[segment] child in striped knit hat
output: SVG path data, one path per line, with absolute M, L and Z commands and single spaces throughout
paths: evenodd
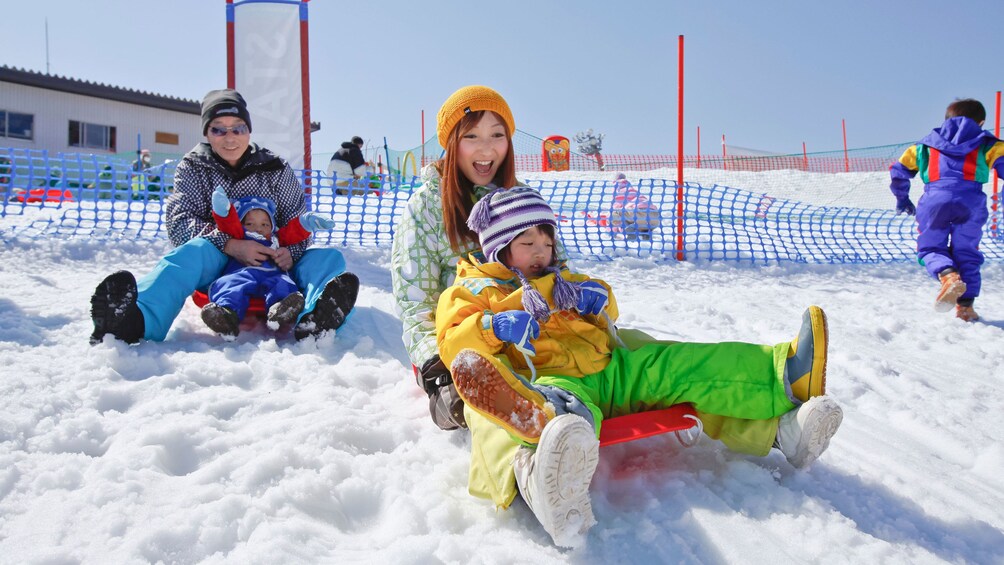
M 478 235 L 482 248 L 458 263 L 456 282 L 440 296 L 436 318 L 439 353 L 451 370 L 457 390 L 468 407 L 498 425 L 523 445 L 511 463 L 520 493 L 557 546 L 577 546 L 594 523 L 588 489 L 598 461 L 599 431 L 604 419 L 646 409 L 662 409 L 678 403 L 691 403 L 699 414 L 716 414 L 740 419 L 778 422 L 773 445 L 764 445 L 761 455 L 776 447 L 794 467 L 806 467 L 823 453 L 843 418 L 840 406 L 824 392 L 827 341 L 825 315 L 814 305 L 804 315 L 802 328 L 795 340 L 771 346 L 732 342 L 714 343 L 652 342 L 632 351 L 620 344 L 613 324 L 619 314 L 614 294 L 606 282 L 560 268 L 554 252 L 558 228 L 553 211 L 539 193 L 527 186 L 495 190 L 475 204 L 467 224 Z M 472 452 L 481 438 L 472 434 Z M 509 462 L 496 462 L 500 469 Z

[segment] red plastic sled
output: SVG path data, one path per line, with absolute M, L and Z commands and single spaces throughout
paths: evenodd
M 665 409 L 641 412 L 603 420 L 600 435 L 600 445 L 605 446 L 644 438 L 669 432 L 678 432 L 690 429 L 697 425 L 699 421 L 694 410 L 690 404 L 678 404 Z M 681 443 L 688 444 L 694 443 L 685 441 L 679 436 Z
M 261 316 L 265 316 L 265 304 L 263 299 L 259 297 L 253 297 L 250 300 L 248 309 L 246 315 Z M 199 290 L 196 290 L 191 297 L 194 304 L 201 309 L 203 307 L 209 302 L 208 297 L 205 293 Z
M 665 409 L 641 412 L 607 419 L 603 421 L 599 438 L 601 447 L 645 438 L 669 432 L 677 432 L 677 436 L 680 442 L 688 446 L 693 445 L 699 440 L 699 435 L 686 440 L 678 433 L 697 427 L 696 434 L 700 434 L 703 427 L 693 408 L 690 404 L 677 404 Z M 413 372 L 417 378 L 419 374 L 419 368 L 413 364 Z
M 38 188 L 29 190 L 19 189 L 14 189 L 15 196 L 15 200 L 19 202 L 26 203 L 53 202 L 74 202 L 73 193 L 69 190 L 51 189 Z

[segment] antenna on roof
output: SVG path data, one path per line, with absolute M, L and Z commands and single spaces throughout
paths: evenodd
M 48 26 L 48 21 L 46 16 L 45 21 L 45 41 L 46 63 L 46 74 L 50 74 L 49 71 L 49 49 Z

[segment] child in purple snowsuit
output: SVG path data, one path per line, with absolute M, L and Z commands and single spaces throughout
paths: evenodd
M 989 180 L 990 167 L 1004 177 L 1004 143 L 982 128 L 986 115 L 984 106 L 975 99 L 957 100 L 947 107 L 945 122 L 903 153 L 898 162 L 890 167 L 891 183 L 890 188 L 897 200 L 896 212 L 916 215 L 918 224 L 917 251 L 919 262 L 942 284 L 934 305 L 938 311 L 949 311 L 954 304 L 957 317 L 967 321 L 979 320 L 972 304 L 980 291 L 981 282 L 980 267 L 985 259 L 979 249 L 983 228 L 988 218 L 987 198 L 981 186 Z M 910 180 L 919 172 L 925 185 L 923 194 L 915 207 L 909 198 Z

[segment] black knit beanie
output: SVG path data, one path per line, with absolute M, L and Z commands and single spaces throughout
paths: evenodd
M 247 125 L 250 132 L 252 126 L 250 117 L 245 100 L 236 90 L 231 89 L 211 90 L 204 98 L 202 104 L 202 134 L 206 135 L 211 121 L 216 118 L 224 116 L 231 116 L 241 118 Z

